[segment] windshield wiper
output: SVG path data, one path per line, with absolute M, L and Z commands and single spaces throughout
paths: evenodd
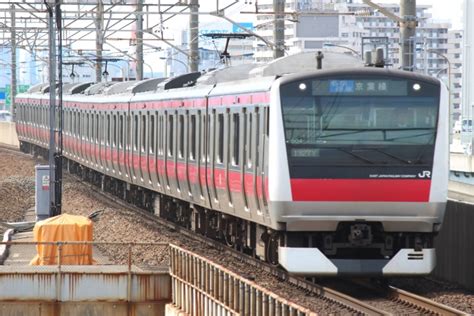
M 363 157 L 356 154 L 351 151 L 345 149 L 341 147 L 324 147 L 327 148 L 331 148 L 339 150 L 352 156 L 360 160 L 370 164 L 374 164 L 376 163 L 368 159 Z
M 363 149 L 372 150 L 378 152 L 394 159 L 404 163 L 407 164 L 414 164 L 416 163 L 409 160 L 407 160 L 396 155 L 394 155 L 378 148 L 365 148 Z

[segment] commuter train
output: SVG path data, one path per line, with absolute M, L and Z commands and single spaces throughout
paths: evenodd
M 158 215 L 213 238 L 220 239 L 231 246 L 299 275 L 316 276 L 420 275 L 430 273 L 435 265 L 434 237 L 441 228 L 447 199 L 448 167 L 448 90 L 439 80 L 415 73 L 359 66 L 359 61 L 354 62 L 326 54 L 323 69 L 310 68 L 314 55 L 302 54 L 298 66 L 288 56 L 263 66 L 249 65 L 216 70 L 206 73 L 191 73 L 173 78 L 123 82 L 69 84 L 64 86 L 63 109 L 64 159 L 69 170 L 132 202 L 145 207 Z M 49 144 L 49 86 L 39 85 L 16 97 L 16 125 L 22 151 L 44 154 Z

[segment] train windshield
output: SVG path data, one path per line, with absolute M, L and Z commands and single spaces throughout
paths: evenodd
M 432 166 L 438 116 L 439 92 L 439 85 L 412 80 L 386 77 L 353 77 L 349 79 L 306 79 L 281 85 L 281 96 L 283 119 L 290 166 L 316 165 L 321 166 L 352 166 L 356 165 L 375 166 Z

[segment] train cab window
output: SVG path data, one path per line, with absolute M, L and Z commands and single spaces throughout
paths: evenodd
M 218 114 L 217 138 L 218 138 L 217 162 L 221 163 L 223 162 L 224 148 L 224 114 Z
M 149 139 L 150 139 L 149 150 L 152 155 L 155 151 L 155 115 L 151 113 L 150 120 L 149 128 L 150 132 Z
M 179 115 L 179 154 L 179 158 L 183 158 L 184 156 L 184 115 Z
M 141 117 L 141 137 L 140 141 L 141 145 L 141 152 L 143 152 L 143 154 L 146 150 L 146 117 L 147 116 L 143 115 Z
M 136 151 L 138 148 L 138 137 L 139 133 L 138 126 L 138 116 L 134 116 L 134 140 L 133 149 Z
M 240 117 L 239 113 L 234 113 L 232 117 L 233 131 L 233 144 L 232 159 L 232 163 L 235 167 L 239 165 L 239 155 L 240 127 Z
M 196 158 L 196 115 L 191 115 L 190 120 L 190 142 L 189 155 L 189 159 L 194 161 Z
M 173 147 L 174 131 L 174 116 L 170 114 L 168 117 L 168 156 L 172 157 L 173 155 L 174 145 Z

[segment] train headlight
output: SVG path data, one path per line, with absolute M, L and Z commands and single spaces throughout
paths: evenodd
M 305 91 L 307 87 L 308 86 L 304 83 L 300 83 L 299 85 L 299 89 L 302 91 Z
M 415 91 L 419 91 L 421 89 L 421 85 L 417 83 L 416 82 L 413 86 L 413 88 Z

